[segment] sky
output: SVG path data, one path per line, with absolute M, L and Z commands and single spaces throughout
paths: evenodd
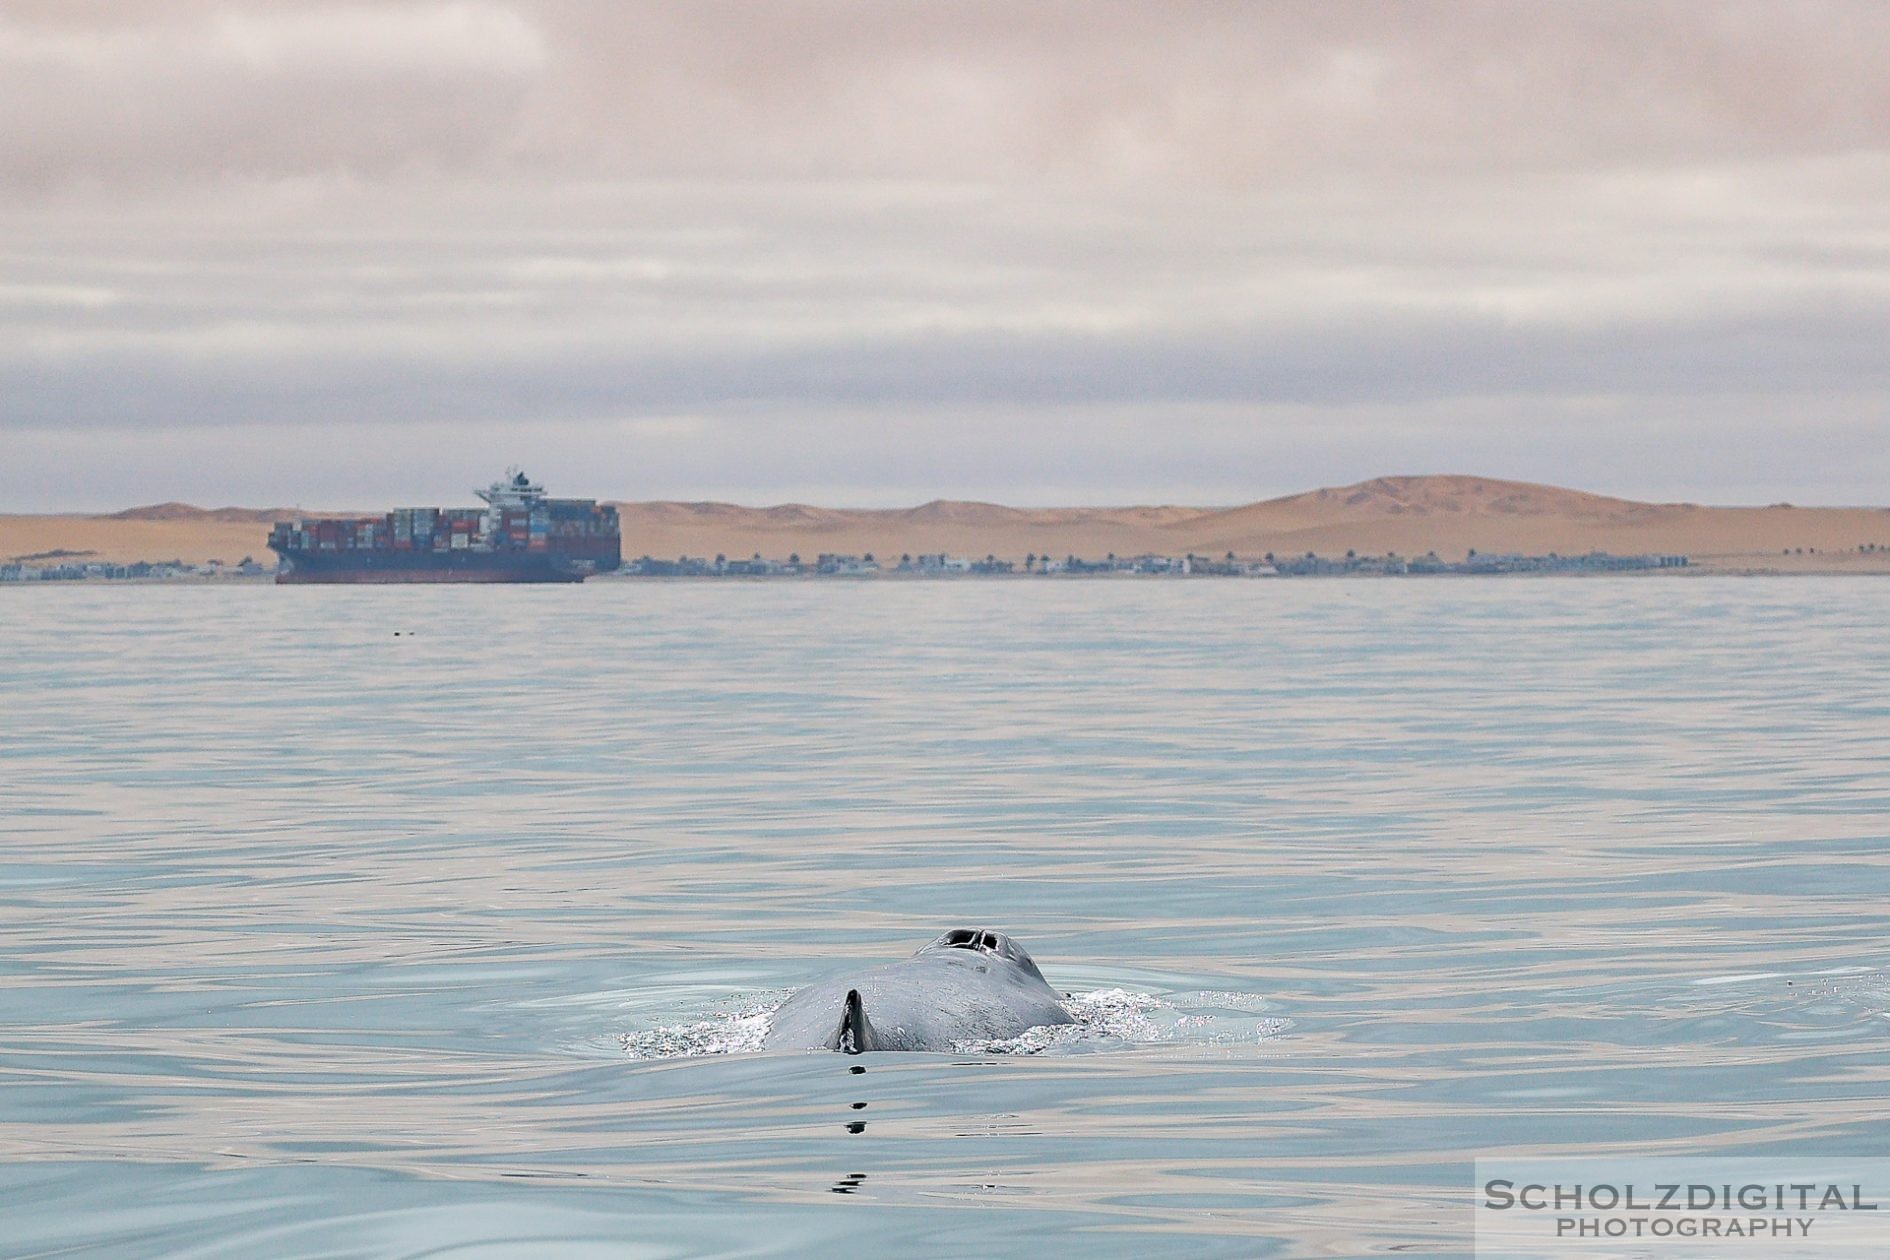
M 155 501 L 348 507 L 470 502 L 469 489 L 517 463 L 560 495 L 888 506 L 949 496 L 1026 504 L 1239 503 L 1384 474 L 1459 472 L 1548 482 L 1634 497 L 1719 503 L 1890 504 L 1890 6 L 1876 0 L 1299 3 L 922 0 L 374 0 L 0 0 L 0 511 L 106 510 Z

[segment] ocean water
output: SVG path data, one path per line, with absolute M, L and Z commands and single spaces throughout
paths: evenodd
M 0 1255 L 217 1257 L 788 1256 L 809 1254 L 1187 1256 L 1467 1255 L 1473 1158 L 1496 1155 L 1890 1155 L 1890 651 L 1890 584 L 1859 579 L 1618 578 L 1570 580 L 591 583 L 579 588 L 60 587 L 0 593 Z M 844 966 L 892 959 L 957 924 L 1001 928 L 1023 941 L 1083 1019 L 1066 1034 L 933 1056 L 758 1053 L 770 1007 L 796 986 Z

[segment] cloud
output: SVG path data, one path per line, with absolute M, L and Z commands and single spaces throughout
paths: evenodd
M 1703 457 L 1702 424 L 1757 443 L 1792 498 L 1846 497 L 1885 460 L 1852 442 L 1860 410 L 1890 395 L 1879 347 L 1889 331 L 1890 9 L 1864 3 L 1173 3 L 802 0 L 784 4 L 465 0 L 364 4 L 15 0 L 0 17 L 0 442 L 72 470 L 65 484 L 0 475 L 0 493 L 38 502 L 174 497 L 209 470 L 229 484 L 211 500 L 290 496 L 368 450 L 399 485 L 435 477 L 443 426 L 460 426 L 468 454 L 529 458 L 505 444 L 522 429 L 588 476 L 585 445 L 643 453 L 612 466 L 652 491 L 762 497 L 815 489 L 852 502 L 941 494 L 1134 498 L 1292 488 L 1285 474 L 1353 479 L 1400 466 L 1538 475 L 1620 490 L 1651 480 L 1619 455 L 1698 469 L 1693 498 L 1756 479 L 1751 461 Z M 1787 417 L 1799 440 L 1765 438 L 1767 416 Z
M 1516 169 L 1820 154 L 1883 145 L 1890 122 L 1890 13 L 1871 3 L 1604 0 L 1578 5 L 1372 2 L 1260 5 L 1183 0 L 1157 5 L 1090 0 L 936 5 L 857 0 L 667 3 L 656 0 L 427 0 L 423 3 L 19 6 L 0 26 L 0 181 L 18 189 L 68 181 L 138 182 L 215 172 L 238 176 L 437 167 L 639 179 L 801 178 L 1179 180 L 1257 190 L 1314 172 Z
M 74 185 L 133 188 L 209 178 L 275 176 L 339 170 L 367 173 L 460 166 L 480 158 L 519 106 L 549 54 L 535 27 L 509 8 L 457 1 L 409 6 L 315 6 L 285 10 L 142 7 L 90 25 L 63 23 L 36 26 L 0 16 L 0 177 L 16 196 Z

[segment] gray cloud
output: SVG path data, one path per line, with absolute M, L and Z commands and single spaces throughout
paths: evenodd
M 1233 498 L 1403 468 L 1471 470 L 1708 499 L 1779 481 L 1765 496 L 1843 502 L 1890 471 L 1890 457 L 1857 437 L 1890 398 L 1881 346 L 1889 329 L 1890 11 L 1876 4 L 1269 4 L 539 3 L 16 3 L 0 12 L 0 444 L 0 507 L 116 506 L 131 498 L 334 499 L 478 477 L 468 458 L 560 461 L 601 493 L 788 497 Z
M 392 426 L 422 422 L 523 420 L 560 423 L 713 414 L 737 424 L 765 425 L 780 410 L 879 408 L 890 417 L 935 410 L 1238 404 L 1344 408 L 1431 404 L 1457 399 L 1636 398 L 1653 411 L 1667 399 L 1726 395 L 1789 409 L 1795 396 L 1831 390 L 1890 393 L 1882 312 L 1853 316 L 1782 312 L 1770 318 L 1664 325 L 1651 329 L 1525 329 L 1497 323 L 1443 320 L 1235 334 L 952 336 L 877 338 L 775 350 L 651 354 L 629 346 L 535 347 L 524 353 L 498 346 L 451 360 L 386 350 L 295 354 L 258 345 L 248 354 L 207 355 L 194 361 L 153 350 L 86 356 L 62 369 L 21 361 L 0 365 L 0 388 L 10 399 L 6 429 L 154 429 L 183 422 L 199 428 L 335 418 Z

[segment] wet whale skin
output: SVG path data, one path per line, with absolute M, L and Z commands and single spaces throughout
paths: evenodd
M 776 1012 L 763 1046 L 769 1049 L 815 1049 L 861 1051 L 949 1051 L 960 1041 L 1008 1039 L 1036 1026 L 1074 1022 L 1027 952 L 1007 936 L 986 930 L 958 929 L 943 935 L 908 958 L 864 971 L 841 976 L 801 989 Z M 848 993 L 858 993 L 855 1022 L 848 1019 Z

